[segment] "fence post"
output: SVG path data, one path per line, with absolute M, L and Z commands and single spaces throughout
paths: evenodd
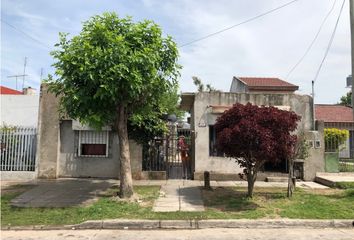
M 206 171 L 204 173 L 204 188 L 208 190 L 212 189 L 211 188 L 210 185 L 210 172 Z

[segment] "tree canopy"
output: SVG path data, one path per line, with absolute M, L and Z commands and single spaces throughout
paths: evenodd
M 352 99 L 351 100 L 352 96 L 352 93 L 351 91 L 349 92 L 345 95 L 341 97 L 340 102 L 339 104 L 347 106 L 351 106 L 352 104 L 351 105 Z
M 61 33 L 59 43 L 55 45 L 57 49 L 51 53 L 56 61 L 53 65 L 56 70 L 56 78 L 50 77 L 48 81 L 50 86 L 50 90 L 60 96 L 60 108 L 71 118 L 98 128 L 110 124 L 118 132 L 120 149 L 120 161 L 121 197 L 129 197 L 133 194 L 131 176 L 128 136 L 128 124 L 132 127 L 132 131 L 139 129 L 150 133 L 162 131 L 164 126 L 160 116 L 168 111 L 166 96 L 175 96 L 178 88 L 177 79 L 180 67 L 177 63 L 178 55 L 176 44 L 170 36 L 163 37 L 161 28 L 153 22 L 146 20 L 134 23 L 130 17 L 120 18 L 114 13 L 106 13 L 92 17 L 83 24 L 82 32 L 68 40 L 68 34 Z
M 196 76 L 192 76 L 193 84 L 197 87 L 197 91 L 200 92 L 209 91 L 207 92 L 217 91 L 216 89 L 209 84 L 204 85 L 204 84 L 200 78 Z
M 117 117 L 117 105 L 124 104 L 129 115 L 138 114 L 130 119 L 134 124 L 140 125 L 144 123 L 144 118 L 138 115 L 154 117 L 159 113 L 163 112 L 165 107 L 160 104 L 163 95 L 178 86 L 177 79 L 179 72 L 179 66 L 177 62 L 178 53 L 177 48 L 171 37 L 163 38 L 161 28 L 151 21 L 146 20 L 135 24 L 130 17 L 120 18 L 114 13 L 104 13 L 102 16 L 98 15 L 83 23 L 83 28 L 80 34 L 68 40 L 66 34 L 60 32 L 60 42 L 54 46 L 60 48 L 51 53 L 56 61 L 53 65 L 56 69 L 56 74 L 58 78 L 51 82 L 51 89 L 61 95 L 61 105 L 67 114 L 71 117 L 95 126 L 100 126 L 113 123 Z
M 230 109 L 224 112 L 217 120 L 215 126 L 217 137 L 216 145 L 219 151 L 224 153 L 228 157 L 234 158 L 240 166 L 244 168 L 244 174 L 246 175 L 248 183 L 248 195 L 252 198 L 253 186 L 257 176 L 258 170 L 263 166 L 265 162 L 278 162 L 287 159 L 292 153 L 296 140 L 296 136 L 291 134 L 296 128 L 300 117 L 293 112 L 284 111 L 273 107 L 259 107 L 249 103 L 245 105 L 237 103 Z

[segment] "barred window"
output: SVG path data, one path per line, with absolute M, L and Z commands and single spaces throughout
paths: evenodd
M 80 130 L 79 133 L 79 147 L 78 156 L 83 157 L 108 157 L 109 137 L 109 131 L 98 131 L 84 130 Z
M 212 156 L 223 157 L 224 155 L 225 154 L 217 150 L 216 146 L 217 136 L 216 131 L 214 125 L 210 125 L 209 128 L 209 156 Z

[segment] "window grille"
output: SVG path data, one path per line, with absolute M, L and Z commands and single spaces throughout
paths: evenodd
M 108 157 L 109 137 L 109 131 L 98 131 L 84 130 L 80 130 L 79 133 L 79 141 L 78 156 L 81 157 Z

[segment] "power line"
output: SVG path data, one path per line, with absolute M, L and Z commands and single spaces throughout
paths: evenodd
M 338 24 L 340 17 L 342 13 L 343 7 L 344 9 L 345 0 L 343 0 L 339 14 L 337 18 L 335 26 L 331 35 L 330 40 L 327 47 L 323 58 L 320 64 L 315 76 L 313 80 L 313 83 L 315 83 L 325 60 L 327 56 L 333 41 Z
M 13 25 L 9 23 L 1 18 L 0 21 L 12 28 L 28 37 L 29 38 L 43 46 L 49 49 L 52 49 L 49 46 L 35 38 L 23 31 L 24 30 L 19 29 Z
M 303 55 L 299 60 L 290 70 L 287 74 L 285 78 L 286 79 L 290 76 L 293 71 L 297 68 L 304 59 L 311 49 L 318 37 L 322 29 L 322 28 L 333 10 L 335 5 L 337 1 L 338 0 L 335 0 L 331 8 L 328 13 L 327 13 L 325 17 L 320 25 L 320 26 L 314 38 L 308 47 Z
M 252 21 L 262 17 L 278 10 L 296 2 L 300 0 L 294 0 L 289 2 L 288 2 L 275 8 L 260 14 L 243 21 L 239 23 L 233 25 L 229 27 L 225 28 L 213 33 L 207 35 L 189 42 L 185 43 L 178 47 L 180 47 L 181 48 L 192 44 L 196 42 L 201 41 L 208 38 L 216 35 L 231 29 L 237 27 L 241 25 Z

